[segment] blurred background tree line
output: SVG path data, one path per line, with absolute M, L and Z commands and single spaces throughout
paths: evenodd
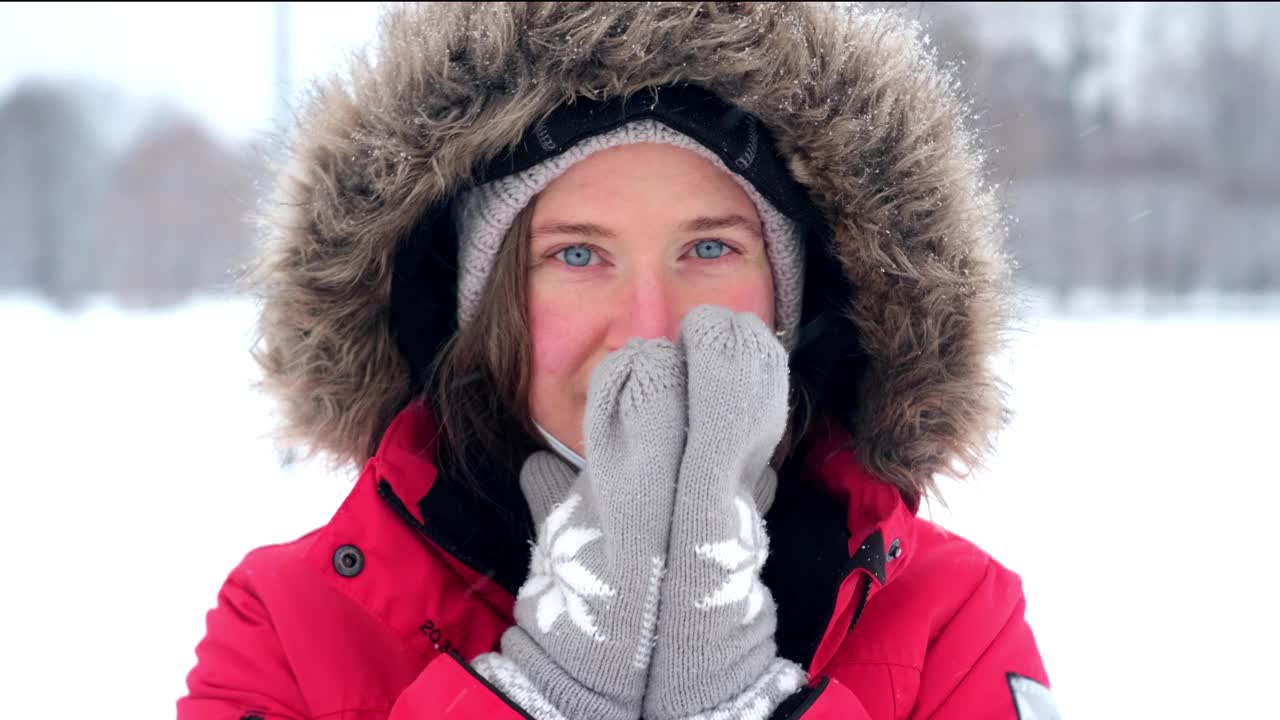
M 73 307 L 92 295 L 108 295 L 129 306 L 165 306 L 180 303 L 192 294 L 234 293 L 237 273 L 253 249 L 252 213 L 267 185 L 265 154 L 252 144 L 241 147 L 217 138 L 198 118 L 168 109 L 149 108 L 142 125 L 123 146 L 96 124 L 113 113 L 130 112 L 116 95 L 78 83 L 35 81 L 22 84 L 0 104 L 0 215 L 5 221 L 0 248 L 0 291 L 32 291 L 61 306 Z
M 1280 63 L 1280 52 L 1265 32 L 1280 26 L 1280 5 L 1234 3 L 1156 4 L 1133 10 L 1107 3 L 873 3 L 921 20 L 941 61 L 954 67 L 963 90 L 972 100 L 970 123 L 991 150 L 990 169 L 1011 217 L 1009 249 L 1017 262 L 1017 281 L 1063 300 L 1079 290 L 1175 297 L 1195 293 L 1265 293 L 1280 290 Z M 179 303 L 192 294 L 234 293 L 237 274 L 258 241 L 250 217 L 268 189 L 266 137 L 236 143 L 214 135 L 199 118 L 174 110 L 132 107 L 108 90 L 75 82 L 32 79 L 0 100 L 0 217 L 4 218 L 0 257 L 0 292 L 34 291 L 65 307 L 102 293 L 129 305 L 162 306 Z M 109 121 L 131 113 L 144 117 L 122 142 Z

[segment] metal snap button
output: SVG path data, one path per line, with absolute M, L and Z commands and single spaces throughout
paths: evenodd
M 892 542 L 888 551 L 887 557 L 889 561 L 896 560 L 902 553 L 901 543 L 900 539 L 894 539 Z
M 362 552 L 356 546 L 348 544 L 340 547 L 335 551 L 333 558 L 333 568 L 341 575 L 345 577 L 353 577 L 357 575 L 363 570 L 364 560 Z

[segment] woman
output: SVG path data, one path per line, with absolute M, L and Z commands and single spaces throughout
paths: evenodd
M 1002 330 L 1005 272 L 997 217 L 950 88 L 910 29 L 891 17 L 811 4 L 551 4 L 405 7 L 387 15 L 375 59 L 316 92 L 297 132 L 272 241 L 257 274 L 265 293 L 260 360 L 298 438 L 364 468 L 353 492 L 327 525 L 291 543 L 254 550 L 227 579 L 178 708 L 180 718 L 755 718 L 1056 718 L 1015 573 L 915 514 L 936 479 L 977 463 L 1003 413 L 998 386 L 986 364 Z

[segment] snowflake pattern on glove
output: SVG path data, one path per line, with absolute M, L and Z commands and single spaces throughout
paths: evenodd
M 600 529 L 566 525 L 583 497 L 574 493 L 558 505 L 547 516 L 533 550 L 530 577 L 519 591 L 518 598 L 536 597 L 536 617 L 539 630 L 547 634 L 562 615 L 567 615 L 573 625 L 598 643 L 606 639 L 599 629 L 586 598 L 611 597 L 617 592 L 577 559 L 577 555 L 584 547 L 603 536 Z
M 746 610 L 741 624 L 751 623 L 763 606 L 765 589 L 760 579 L 760 572 L 768 554 L 768 540 L 762 519 L 752 504 L 738 496 L 734 500 L 739 522 L 737 537 L 713 543 L 704 543 L 694 548 L 698 557 L 712 561 L 729 571 L 729 575 L 716 590 L 695 602 L 697 609 L 708 610 L 746 600 Z

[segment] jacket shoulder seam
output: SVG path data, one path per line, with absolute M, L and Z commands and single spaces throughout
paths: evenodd
M 986 645 L 969 666 L 938 705 L 939 708 L 944 707 L 955 693 L 968 679 L 973 672 L 982 662 L 996 642 L 1005 632 L 1015 620 L 1019 603 L 1013 602 L 1006 615 L 996 632 L 991 635 Z M 967 606 L 979 589 L 988 581 L 1001 573 L 1001 566 L 988 556 L 987 570 L 982 579 L 966 599 L 961 608 Z M 954 615 L 952 620 L 948 622 L 948 629 L 954 619 Z

